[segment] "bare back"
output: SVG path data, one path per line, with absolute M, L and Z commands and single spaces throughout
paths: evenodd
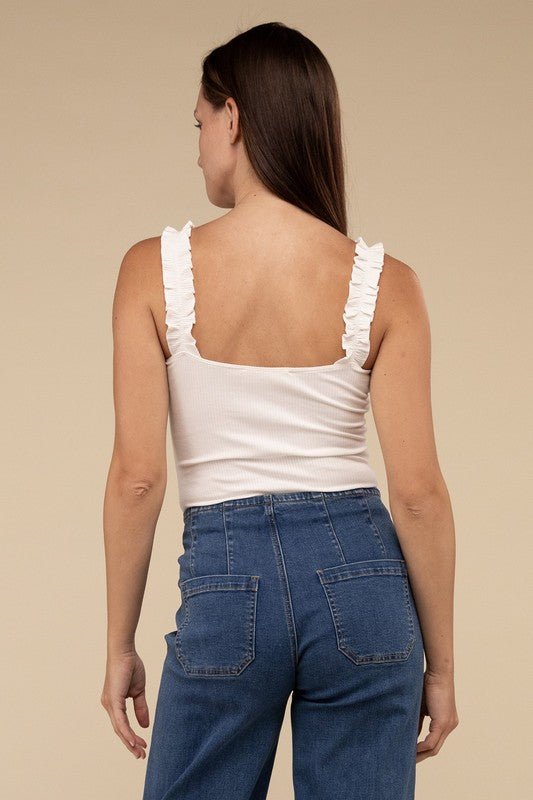
M 314 366 L 331 364 L 344 356 L 341 343 L 344 328 L 343 311 L 347 299 L 356 243 L 330 226 L 306 214 L 274 226 L 264 222 L 255 225 L 231 212 L 221 218 L 193 228 L 190 240 L 194 277 L 196 320 L 192 330 L 200 354 L 203 358 L 226 363 L 268 367 L 289 366 Z M 372 369 L 386 328 L 390 272 L 386 267 L 391 258 L 386 256 L 375 313 L 370 332 L 370 352 L 363 368 Z M 165 334 L 165 313 L 158 237 L 154 241 L 152 309 L 165 359 L 171 356 Z

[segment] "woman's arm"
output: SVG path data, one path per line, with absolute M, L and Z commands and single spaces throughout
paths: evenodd
M 121 264 L 113 304 L 113 383 L 115 414 L 115 438 L 105 491 L 103 515 L 107 594 L 107 674 L 101 701 L 109 712 L 115 731 L 131 751 L 143 756 L 146 742 L 132 732 L 126 716 L 125 698 L 132 695 L 138 722 L 145 727 L 149 724 L 144 690 L 144 669 L 135 649 L 135 632 L 140 614 L 156 527 L 166 488 L 166 435 L 168 412 L 168 387 L 164 354 L 160 344 L 150 304 L 154 283 L 152 272 L 157 261 L 154 252 L 155 239 L 136 243 L 126 254 Z M 132 748 L 126 742 L 137 742 Z
M 373 414 L 385 464 L 391 513 L 406 562 L 422 631 L 427 664 L 426 689 L 434 704 L 429 736 L 418 746 L 419 759 L 437 753 L 446 736 L 458 723 L 453 690 L 454 657 L 453 646 L 453 603 L 455 560 L 455 529 L 450 499 L 439 465 L 435 442 L 431 406 L 431 341 L 429 320 L 421 286 L 416 273 L 403 262 L 392 259 L 390 270 L 383 273 L 382 280 L 389 281 L 387 295 L 391 298 L 390 309 L 386 311 L 388 323 L 371 375 L 370 395 Z M 434 680 L 448 689 L 439 689 L 437 701 L 427 685 Z

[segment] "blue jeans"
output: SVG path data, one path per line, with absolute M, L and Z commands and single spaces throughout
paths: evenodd
M 291 697 L 293 783 L 295 800 L 412 800 L 414 796 L 418 723 L 424 677 L 424 651 L 418 616 L 396 530 L 377 486 L 339 491 L 311 491 L 261 495 L 184 509 L 183 554 L 178 558 L 181 601 L 176 613 L 176 629 L 164 635 L 167 646 L 148 753 L 143 800 L 262 800 L 266 797 L 287 701 Z

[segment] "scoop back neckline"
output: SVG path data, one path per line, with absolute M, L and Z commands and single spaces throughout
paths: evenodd
M 168 367 L 181 355 L 185 355 L 195 359 L 208 365 L 231 368 L 237 368 L 242 370 L 269 371 L 308 371 L 329 370 L 338 369 L 344 366 L 349 366 L 352 370 L 360 372 L 364 374 L 369 374 L 371 370 L 364 369 L 354 362 L 351 355 L 346 355 L 337 361 L 332 363 L 321 365 L 299 366 L 288 366 L 284 365 L 274 366 L 238 364 L 229 362 L 223 362 L 205 358 L 198 352 L 193 352 L 182 349 L 170 356 L 165 362 Z
M 353 370 L 366 375 L 371 373 L 370 369 L 365 369 L 355 362 L 352 355 L 347 353 L 335 362 L 322 365 L 298 366 L 289 366 L 283 365 L 275 366 L 239 364 L 208 359 L 202 356 L 199 352 L 195 338 L 192 333 L 192 324 L 187 334 L 193 351 L 179 350 L 165 360 L 166 366 L 170 366 L 176 360 L 179 355 L 187 355 L 207 365 L 253 371 L 295 371 L 299 372 L 310 371 L 324 371 L 336 369 L 347 365 Z M 180 232 L 185 233 L 187 244 L 186 250 L 188 267 L 190 271 L 191 281 L 194 289 L 194 266 L 192 256 L 190 237 L 192 228 L 197 226 L 190 218 Z M 357 247 L 361 237 L 357 237 L 355 241 L 355 250 L 352 262 L 352 269 L 356 262 L 357 252 Z M 179 236 L 180 231 L 174 229 Z M 346 303 L 344 311 L 346 311 Z

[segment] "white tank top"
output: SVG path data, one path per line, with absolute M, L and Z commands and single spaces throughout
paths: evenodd
M 362 369 L 370 348 L 369 337 L 384 259 L 383 243 L 368 246 L 361 237 L 357 239 L 347 301 L 343 316 L 345 328 L 341 343 L 346 355 L 332 364 L 307 367 L 267 367 L 224 363 L 201 358 L 191 331 L 195 320 L 195 301 L 190 236 L 194 224 L 190 219 L 180 231 L 167 225 L 161 236 L 161 253 L 166 312 L 166 333 L 170 356 L 166 361 L 169 390 L 169 416 L 181 508 L 206 505 L 232 499 L 270 493 L 305 491 L 334 491 L 377 485 L 376 475 L 368 463 L 365 415 L 369 409 L 370 370 Z

